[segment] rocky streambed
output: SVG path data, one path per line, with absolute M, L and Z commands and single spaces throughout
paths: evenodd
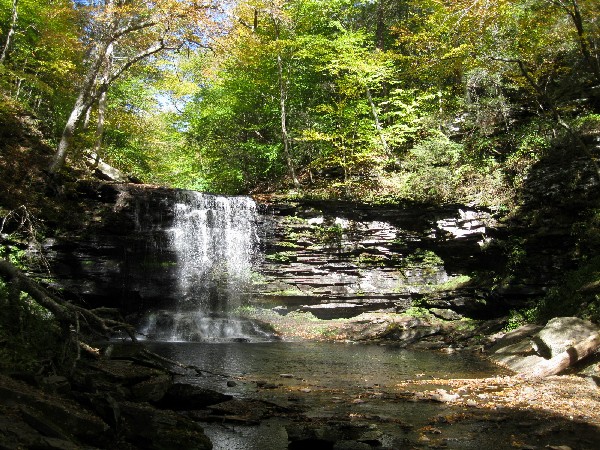
M 325 448 L 329 449 L 408 448 L 517 448 L 594 449 L 600 441 L 600 392 L 598 388 L 598 359 L 590 361 L 585 372 L 539 379 L 524 378 L 491 362 L 490 358 L 507 365 L 542 357 L 524 346 L 539 339 L 558 352 L 558 340 L 576 338 L 566 334 L 550 343 L 547 331 L 526 327 L 510 333 L 487 334 L 484 341 L 449 333 L 448 328 L 419 340 L 393 333 L 381 335 L 369 344 L 352 342 L 333 342 L 301 341 L 206 343 L 106 344 L 96 357 L 84 356 L 70 376 L 15 374 L 0 376 L 0 449 L 41 448 L 72 449 L 79 448 L 224 449 L 284 449 Z M 368 315 L 361 318 L 384 324 L 407 324 L 417 319 Z

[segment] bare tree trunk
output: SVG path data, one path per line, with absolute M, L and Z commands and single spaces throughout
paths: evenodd
M 561 7 L 570 17 L 575 27 L 577 33 L 580 50 L 588 67 L 591 69 L 596 79 L 596 81 L 600 83 L 600 61 L 597 56 L 592 55 L 590 49 L 592 46 L 585 30 L 580 8 L 578 0 L 570 0 L 566 1 L 560 0 L 549 0 L 553 3 Z
M 389 154 L 389 147 L 385 138 L 381 124 L 378 115 L 376 107 L 373 101 L 371 93 L 369 88 L 366 89 L 368 99 L 374 119 L 375 124 L 382 146 L 384 150 L 385 154 Z
M 89 100 L 89 92 L 81 92 L 72 110 L 62 133 L 60 141 L 56 152 L 52 160 L 50 168 L 50 173 L 56 173 L 65 163 L 67 152 L 71 144 L 78 123 L 91 103 Z
M 600 346 L 600 332 L 590 336 L 586 339 L 572 346 L 562 353 L 533 367 L 530 372 L 520 373 L 523 378 L 541 378 L 560 373 L 577 362 L 586 358 L 595 352 Z
M 384 19 L 385 15 L 384 0 L 378 0 L 377 6 L 376 19 L 376 34 L 375 38 L 376 42 L 375 44 L 377 49 L 384 50 L 385 44 L 385 21 Z
M 4 46 L 0 55 L 0 64 L 3 64 L 8 53 L 11 42 L 13 37 L 15 33 L 16 24 L 18 19 L 18 4 L 19 0 L 13 0 L 12 11 L 12 16 L 11 23 Z
M 107 102 L 107 85 L 112 69 L 113 44 L 111 44 L 107 50 L 106 59 L 104 66 L 104 71 L 100 88 L 100 94 L 98 102 L 98 116 L 96 132 L 96 139 L 94 147 L 95 159 L 95 164 L 97 165 L 99 161 L 103 140 L 105 117 Z
M 71 144 L 77 125 L 82 117 L 94 101 L 93 89 L 106 54 L 113 42 L 104 42 L 94 49 L 90 57 L 91 61 L 91 65 L 87 73 L 77 99 L 65 126 L 56 152 L 52 160 L 50 167 L 50 172 L 55 173 L 63 166 L 66 159 L 67 152 Z
M 295 187 L 298 188 L 301 186 L 296 174 L 291 156 L 291 148 L 289 134 L 287 128 L 287 107 L 286 103 L 287 97 L 287 90 L 283 67 L 283 61 L 280 53 L 278 52 L 277 57 L 278 79 L 279 83 L 280 105 L 281 126 L 283 146 L 284 146 L 284 154 L 290 175 Z M 276 18 L 272 17 L 273 22 L 275 29 L 275 38 L 278 42 L 280 36 L 279 29 L 279 25 Z
M 286 93 L 285 81 L 283 77 L 283 68 L 282 59 L 279 54 L 277 57 L 280 89 L 280 99 L 281 121 L 282 138 L 284 147 L 284 153 L 290 174 L 295 187 L 300 187 L 300 183 L 296 175 L 290 151 L 290 140 L 287 128 Z

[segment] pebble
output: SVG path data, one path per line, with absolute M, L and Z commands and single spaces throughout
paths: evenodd
M 307 393 L 309 393 L 313 391 L 309 388 L 302 388 L 304 389 L 300 389 L 300 392 Z
M 282 378 L 294 378 L 294 375 L 292 374 L 283 373 L 283 374 L 278 375 Z
M 235 381 L 231 380 L 227 381 L 227 387 L 233 387 L 237 386 L 237 383 Z

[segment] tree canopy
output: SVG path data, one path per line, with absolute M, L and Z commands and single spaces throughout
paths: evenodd
M 59 170 L 67 156 L 76 163 L 84 152 L 96 154 L 143 181 L 229 193 L 290 187 L 337 196 L 364 196 L 367 191 L 402 198 L 443 201 L 458 199 L 494 202 L 499 191 L 519 181 L 521 170 L 545 152 L 558 139 L 567 139 L 590 156 L 581 132 L 586 127 L 597 127 L 600 109 L 600 6 L 594 0 L 493 0 L 489 1 L 373 0 L 241 0 L 228 2 L 179 0 L 139 1 L 0 0 L 0 86 L 5 96 L 28 106 L 52 131 L 57 149 L 51 170 Z M 465 185 L 483 182 L 486 187 L 477 194 L 466 194 Z

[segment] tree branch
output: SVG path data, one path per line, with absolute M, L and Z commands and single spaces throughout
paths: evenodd
M 133 56 L 114 72 L 102 85 L 107 87 L 105 89 L 111 84 L 133 65 L 138 62 L 146 58 L 163 50 L 176 50 L 181 47 L 167 47 L 162 39 L 159 42 Z M 99 91 L 103 90 L 101 88 Z
M 5 260 L 0 260 L 0 277 L 11 283 L 16 282 L 21 290 L 26 293 L 41 306 L 49 310 L 63 327 L 67 327 L 78 324 L 79 318 L 85 319 L 83 320 L 90 332 L 108 337 L 113 333 L 119 331 L 124 331 L 130 336 L 132 340 L 136 340 L 135 335 L 135 329 L 130 325 L 122 321 L 103 317 L 99 314 L 117 314 L 115 310 L 102 309 L 94 311 L 67 302 L 56 297 L 25 275 L 11 263 Z

